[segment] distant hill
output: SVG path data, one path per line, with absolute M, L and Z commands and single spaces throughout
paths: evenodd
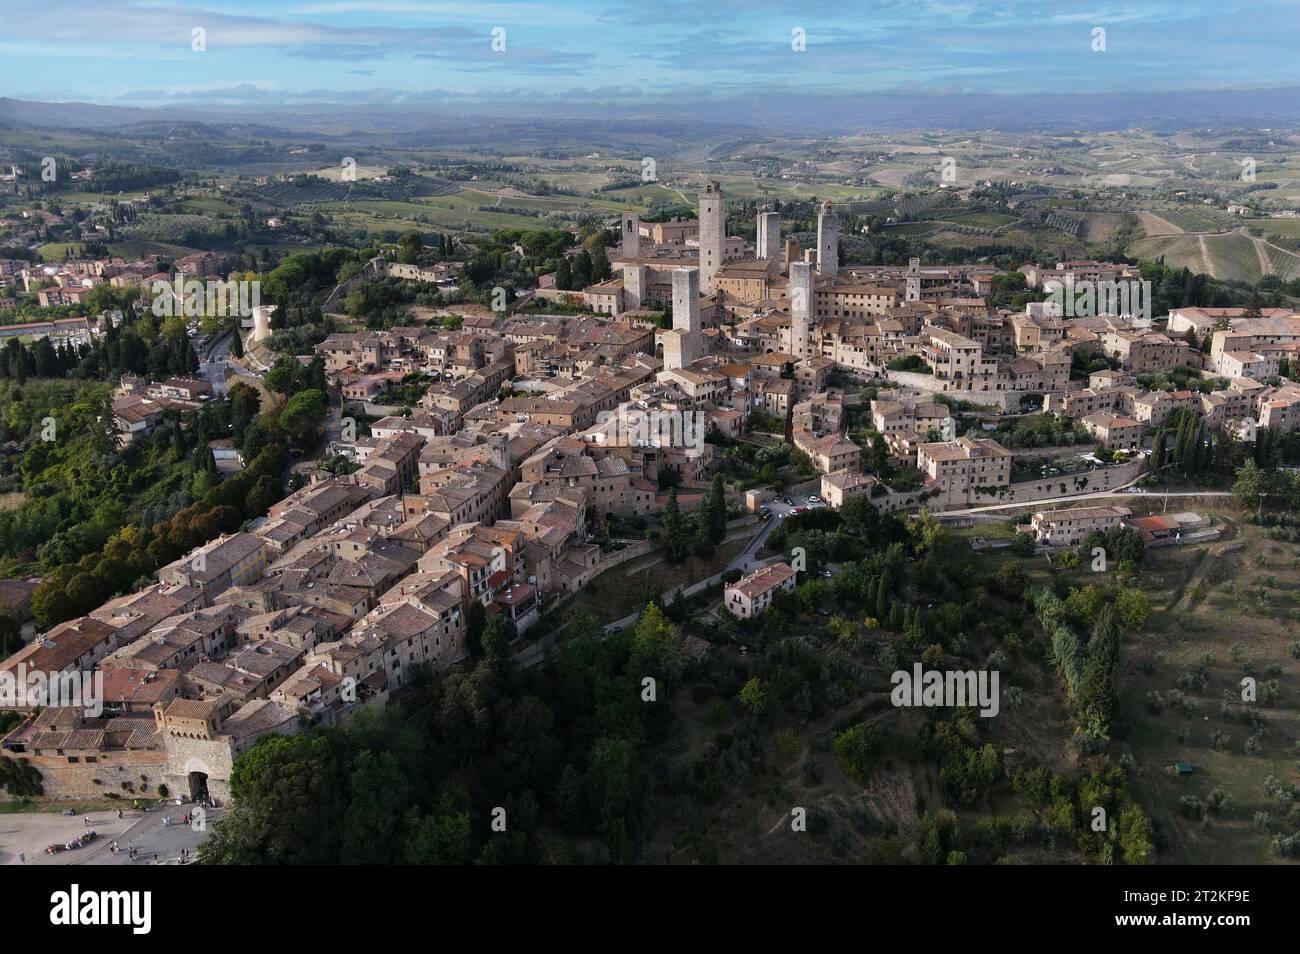
M 1256 283 L 1264 276 L 1275 275 L 1287 281 L 1300 277 L 1300 255 L 1275 245 L 1264 239 L 1252 236 L 1242 228 L 1228 233 L 1210 234 L 1185 234 L 1154 236 L 1132 243 L 1126 251 L 1132 256 L 1152 260 L 1163 257 L 1166 263 L 1173 267 L 1185 267 L 1218 279 Z
M 840 135 L 853 132 L 931 129 L 974 129 L 1060 131 L 1143 128 L 1171 130 L 1199 127 L 1241 128 L 1292 123 L 1300 111 L 1300 87 L 1278 87 L 1273 89 L 1016 95 L 945 93 L 802 94 L 754 87 L 728 98 L 683 90 L 667 96 L 630 102 L 579 95 L 566 100 L 519 97 L 499 102 L 456 97 L 427 103 L 313 103 L 271 107 L 185 102 L 156 109 L 0 99 L 0 119 L 53 127 L 103 128 L 170 117 L 217 123 L 252 123 L 315 134 L 354 131 L 435 135 L 478 145 L 574 140 L 592 145 L 610 141 L 717 142 L 758 129 L 783 136 Z

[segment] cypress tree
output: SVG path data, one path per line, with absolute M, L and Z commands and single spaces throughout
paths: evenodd
M 1108 735 L 1116 728 L 1118 707 L 1114 680 L 1118 666 L 1119 644 L 1119 625 L 1113 605 L 1107 604 L 1102 609 L 1094 626 L 1092 637 L 1087 646 L 1087 656 L 1076 702 L 1080 711 L 1081 722 L 1086 722 L 1102 733 Z
M 685 558 L 688 546 L 685 536 L 685 528 L 677 498 L 676 488 L 670 488 L 662 518 L 663 544 L 667 559 L 674 564 Z
M 702 522 L 706 524 L 708 537 L 714 547 L 722 543 L 726 536 L 727 512 L 723 479 L 721 474 L 716 474 L 711 483 L 710 490 L 706 498 L 704 514 Z

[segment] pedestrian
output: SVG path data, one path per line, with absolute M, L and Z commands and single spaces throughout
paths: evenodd
M 88 815 L 87 814 L 84 818 L 84 822 L 86 827 L 89 828 L 89 827 L 91 823 Z
M 19 855 L 20 864 L 25 864 L 26 858 L 25 852 L 20 852 Z
M 123 817 L 123 812 L 120 808 L 117 811 L 117 817 L 120 821 Z

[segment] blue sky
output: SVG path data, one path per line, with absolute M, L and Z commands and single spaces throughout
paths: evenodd
M 735 96 L 904 91 L 914 93 L 1003 93 L 1235 89 L 1300 85 L 1300 0 L 1084 0 L 1080 2 L 875 0 L 773 4 L 758 0 L 573 0 L 490 2 L 417 0 L 217 0 L 193 3 L 144 0 L 0 0 L 0 95 L 16 98 L 147 106 L 200 103 L 271 106 L 305 103 L 419 103 L 540 100 L 671 103 L 674 97 L 723 100 Z M 791 50 L 791 31 L 805 30 L 806 52 Z M 194 28 L 206 31 L 206 52 L 191 49 Z M 1093 28 L 1105 29 L 1105 51 L 1093 52 Z M 505 30 L 505 51 L 492 51 L 492 30 Z

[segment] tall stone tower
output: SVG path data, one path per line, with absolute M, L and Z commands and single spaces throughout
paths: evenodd
M 780 214 L 775 212 L 760 212 L 757 219 L 756 257 L 761 260 L 777 261 L 781 259 L 782 249 L 780 236 L 781 218 Z
M 508 472 L 511 468 L 512 460 L 508 436 L 503 433 L 493 434 L 489 439 L 488 463 L 492 466 Z
M 709 180 L 699 195 L 699 255 L 700 283 L 704 294 L 713 294 L 715 290 L 715 277 L 722 264 L 725 235 L 725 200 L 719 181 Z
M 680 267 L 673 270 L 672 276 L 673 301 L 672 306 L 673 328 L 690 334 L 698 339 L 701 333 L 701 324 L 700 309 L 701 269 L 689 267 Z
M 621 256 L 634 258 L 639 256 L 640 227 L 639 216 L 636 212 L 623 212 L 621 218 Z
M 921 284 L 919 271 L 920 259 L 915 257 L 909 259 L 908 271 L 905 280 L 905 287 L 904 302 L 920 301 L 921 296 L 920 292 Z
M 811 353 L 810 336 L 810 327 L 814 304 L 813 265 L 805 262 L 795 262 L 790 265 L 788 290 L 791 307 L 790 353 L 799 358 L 809 357 Z
M 624 310 L 635 310 L 643 308 L 645 304 L 645 292 L 648 267 L 642 264 L 626 264 L 622 270 Z
M 700 357 L 702 348 L 700 306 L 700 269 L 691 267 L 683 267 L 672 270 L 672 305 L 673 327 L 662 335 L 664 350 L 663 358 L 666 371 L 687 367 Z
M 838 214 L 830 201 L 824 201 L 818 211 L 818 272 L 822 275 L 834 278 L 838 270 L 838 253 L 839 223 Z
M 783 269 L 788 275 L 791 264 L 800 260 L 800 248 L 800 244 L 797 238 L 791 236 L 784 244 L 784 258 Z

